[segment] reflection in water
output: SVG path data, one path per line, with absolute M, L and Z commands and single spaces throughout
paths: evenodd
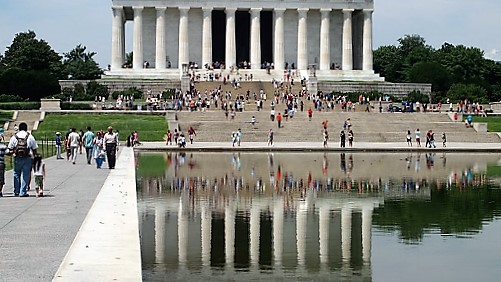
M 351 279 L 372 280 L 371 250 L 373 225 L 385 232 L 399 231 L 404 242 L 420 241 L 425 230 L 437 227 L 446 233 L 465 232 L 480 229 L 484 220 L 493 218 L 499 214 L 501 199 L 498 191 L 485 188 L 488 183 L 486 172 L 488 163 L 496 163 L 499 159 L 493 155 L 482 156 L 478 162 L 462 155 L 437 155 L 433 153 L 423 154 L 427 167 L 421 168 L 421 154 L 409 154 L 405 156 L 397 154 L 251 154 L 165 153 L 165 161 L 167 168 L 163 175 L 143 177 L 138 172 L 138 187 L 144 280 L 162 280 L 168 272 L 172 279 L 186 280 L 208 278 L 214 275 L 227 279 L 270 279 L 286 277 L 327 280 Z M 454 212 L 462 213 L 455 204 L 459 202 L 466 206 L 475 200 L 476 206 L 467 211 L 476 214 L 478 218 L 458 227 Z M 423 218 L 410 223 L 409 218 Z M 437 159 L 443 160 L 438 166 Z M 147 154 L 138 157 L 145 158 Z

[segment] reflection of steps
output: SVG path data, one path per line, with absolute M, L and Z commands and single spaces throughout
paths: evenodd
M 346 118 L 350 117 L 356 142 L 405 142 L 407 130 L 411 130 L 413 137 L 416 127 L 420 129 L 422 142 L 424 146 L 426 131 L 434 130 L 436 144 L 441 146 L 441 133 L 446 132 L 448 142 L 496 143 L 501 139 L 494 133 L 478 133 L 471 128 L 465 128 L 463 124 L 450 121 L 446 114 L 430 113 L 426 114 L 420 113 L 370 113 L 358 112 L 354 113 L 334 112 L 314 112 L 312 122 L 308 121 L 306 111 L 297 113 L 295 117 L 287 121 L 283 120 L 283 128 L 278 129 L 276 121 L 271 123 L 269 116 L 269 110 L 256 111 L 253 105 L 252 110 L 241 113 L 237 113 L 234 120 L 226 119 L 223 111 L 191 112 L 184 111 L 178 113 L 178 120 L 180 128 L 185 131 L 192 125 L 197 132 L 196 140 L 206 142 L 229 142 L 231 138 L 231 133 L 241 127 L 243 134 L 243 141 L 256 142 L 265 142 L 267 138 L 267 133 L 270 128 L 274 130 L 276 142 L 292 141 L 303 142 L 322 142 L 322 130 L 321 121 L 329 120 L 328 129 L 331 142 L 337 142 L 339 138 L 339 133 Z M 253 115 L 257 118 L 257 123 L 253 126 L 250 122 Z M 281 111 L 282 107 L 280 104 L 277 108 L 277 114 Z

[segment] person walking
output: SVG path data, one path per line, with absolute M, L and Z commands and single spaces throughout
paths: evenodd
M 87 162 L 90 166 L 92 158 L 92 153 L 94 148 L 94 144 L 95 134 L 91 131 L 91 127 L 89 125 L 87 128 L 87 131 L 84 133 L 82 142 L 85 148 L 86 154 Z
M 80 134 L 76 132 L 76 128 L 72 128 L 71 131 L 71 132 L 68 136 L 68 140 L 70 148 L 71 154 L 71 160 L 74 165 L 76 162 L 78 152 L 78 148 L 79 148 L 81 143 Z
M 63 157 L 61 155 L 61 147 L 63 143 L 61 138 L 61 134 L 60 132 L 56 132 L 55 145 L 56 143 L 56 158 L 59 159 L 63 159 Z
M 272 129 L 270 129 L 268 133 L 268 146 L 273 146 L 274 133 Z
M 420 140 L 421 140 L 420 135 L 421 137 L 421 133 L 419 129 L 420 128 L 416 129 L 415 134 L 415 138 L 417 145 L 417 147 L 421 147 Z
M 345 131 L 343 130 L 341 130 L 340 135 L 340 146 L 341 148 L 345 148 L 346 136 Z
M 349 130 L 348 133 L 348 139 L 349 147 L 352 147 L 353 145 L 354 135 L 352 130 Z
M 7 147 L 2 141 L 0 144 L 0 197 L 3 197 L 3 188 L 5 184 L 5 156 L 7 153 Z
M 325 149 L 327 147 L 328 139 L 328 133 L 326 129 L 324 129 L 323 132 L 323 145 Z
M 104 135 L 104 142 L 106 150 L 106 153 L 109 169 L 113 169 L 115 168 L 116 160 L 116 153 L 118 149 L 118 144 L 119 142 L 117 133 L 113 132 L 113 129 L 110 125 L 107 129 L 108 132 Z
M 278 124 L 278 128 L 281 128 L 282 116 L 280 112 L 279 112 L 276 118 Z
M 190 144 L 193 144 L 194 136 L 196 136 L 196 133 L 194 129 L 192 129 L 194 128 L 190 126 L 189 130 L 188 128 L 188 133 L 190 141 Z
M 30 176 L 31 176 L 32 160 L 30 152 L 37 156 L 38 145 L 34 137 L 26 131 L 29 129 L 26 123 L 22 122 L 19 126 L 19 131 L 12 136 L 8 146 L 9 154 L 14 154 L 14 194 L 15 196 L 26 197 L 30 197 L 27 192 L 29 184 Z
M 443 132 L 442 135 L 442 139 L 443 147 L 446 147 L 446 144 L 447 140 L 445 132 Z
M 236 133 L 237 141 L 237 145 L 239 146 L 241 145 L 242 133 L 241 129 L 239 128 L 237 132 Z
M 34 157 L 33 164 L 33 170 L 35 178 L 36 194 L 37 197 L 43 197 L 44 179 L 45 179 L 46 171 L 45 164 L 42 159 L 42 155 L 37 155 Z
M 172 145 L 172 132 L 169 130 L 168 129 L 166 136 L 166 145 Z
M 408 130 L 406 138 L 408 146 L 412 147 L 412 138 L 410 130 Z
M 102 165 L 105 160 L 106 156 L 106 152 L 104 146 L 104 133 L 102 132 L 97 132 L 96 136 L 94 139 L 94 148 L 93 152 L 96 164 L 96 166 L 99 170 L 102 166 Z
M 310 122 L 312 118 L 312 115 L 313 111 L 312 111 L 311 107 L 310 107 L 307 112 L 308 112 L 308 118 Z

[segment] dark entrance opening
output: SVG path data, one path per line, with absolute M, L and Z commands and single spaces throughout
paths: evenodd
M 273 44 L 272 30 L 273 24 L 273 15 L 272 11 L 262 11 L 260 17 L 261 15 L 260 21 L 261 43 L 261 56 L 262 62 L 273 62 L 273 52 L 272 48 Z
M 250 46 L 250 13 L 247 11 L 236 11 L 235 19 L 236 39 L 236 55 L 237 65 L 240 65 L 241 62 L 245 61 L 249 62 Z
M 221 63 L 225 62 L 225 49 L 226 27 L 226 13 L 222 10 L 213 10 L 212 13 L 212 52 L 213 62 L 217 62 Z

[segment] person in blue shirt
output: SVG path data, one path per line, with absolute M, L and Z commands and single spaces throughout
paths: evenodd
M 87 162 L 89 164 L 91 164 L 91 162 L 93 154 L 92 154 L 94 146 L 94 142 L 95 134 L 91 131 L 91 127 L 89 126 L 88 125 L 87 130 L 83 135 L 82 142 L 85 147 L 86 152 Z
M 63 157 L 61 155 L 61 149 L 62 143 L 61 134 L 60 132 L 56 132 L 55 144 L 56 146 L 56 155 L 57 159 L 63 159 Z

